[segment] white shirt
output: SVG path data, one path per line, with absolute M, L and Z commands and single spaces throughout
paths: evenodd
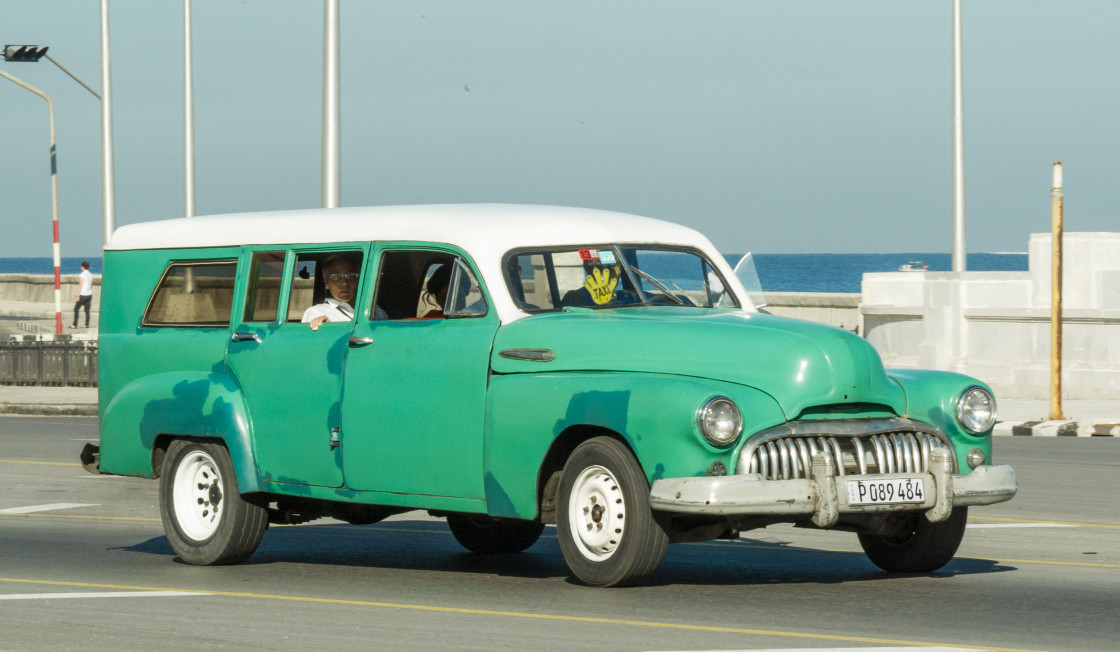
M 93 294 L 93 274 L 87 269 L 83 269 L 79 275 L 80 286 L 79 293 L 80 296 L 89 296 Z
M 309 323 L 315 318 L 321 316 L 325 316 L 329 322 L 333 322 L 348 321 L 352 319 L 354 311 L 350 305 L 329 297 L 322 303 L 312 306 L 305 311 L 301 321 L 304 323 Z

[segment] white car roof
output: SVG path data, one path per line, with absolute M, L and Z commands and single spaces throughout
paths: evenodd
M 730 267 L 705 236 L 688 227 L 657 219 L 603 210 L 550 206 L 493 204 L 420 205 L 311 209 L 200 216 L 134 224 L 117 228 L 105 250 L 174 249 L 252 245 L 284 245 L 363 241 L 416 241 L 451 244 L 460 247 L 473 258 L 492 294 L 503 323 L 525 316 L 505 291 L 500 258 L 511 249 L 525 247 L 627 243 L 682 245 L 703 250 L 726 278 L 743 305 L 750 309 L 746 295 Z

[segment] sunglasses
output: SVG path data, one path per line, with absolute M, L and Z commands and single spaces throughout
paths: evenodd
M 359 273 L 347 273 L 343 274 L 335 273 L 327 274 L 327 278 L 330 282 L 349 281 L 357 281 L 359 277 Z

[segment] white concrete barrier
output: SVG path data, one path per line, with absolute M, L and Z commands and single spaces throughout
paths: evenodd
M 887 366 L 941 369 L 969 374 L 988 382 L 1001 397 L 1022 399 L 1048 398 L 1050 389 L 1051 346 L 1050 341 L 1050 234 L 1031 235 L 1028 272 L 908 272 L 864 274 L 862 286 L 861 333 L 876 347 Z M 1120 395 L 1120 233 L 1068 233 L 1064 235 L 1062 399 L 1112 399 Z
M 21 303 L 54 303 L 54 274 L 0 274 L 0 303 L 14 302 Z M 79 274 L 65 274 L 60 277 L 61 298 L 64 312 L 67 308 L 72 309 L 78 292 L 79 284 Z M 100 306 L 100 297 L 101 275 L 94 275 L 94 294 L 93 305 Z
M 859 332 L 861 295 L 856 293 L 786 292 L 764 292 L 766 305 L 764 309 L 772 314 L 828 324 L 854 332 Z

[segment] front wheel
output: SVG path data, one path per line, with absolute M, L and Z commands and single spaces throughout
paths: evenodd
M 494 518 L 486 515 L 452 514 L 447 517 L 448 526 L 456 540 L 465 548 L 473 552 L 485 554 L 506 553 L 518 553 L 532 546 L 538 539 L 545 526 L 538 521 Z
M 655 521 L 649 505 L 649 484 L 639 465 L 627 447 L 609 437 L 596 437 L 578 446 L 566 463 L 560 483 L 557 516 L 557 533 L 562 552 L 568 565 L 576 579 L 591 586 L 620 586 L 642 584 L 658 568 L 667 550 L 668 537 Z
M 909 515 L 910 522 L 897 535 L 889 536 L 861 533 L 857 536 L 865 554 L 878 567 L 889 572 L 908 573 L 932 572 L 946 565 L 954 556 L 963 538 L 967 517 L 967 507 L 958 507 L 953 509 L 948 519 L 934 524 L 920 514 Z
M 197 565 L 222 565 L 239 563 L 251 556 L 259 544 L 268 525 L 268 514 L 265 508 L 247 502 L 241 497 L 228 451 L 221 443 L 184 440 L 174 440 L 168 448 L 162 467 L 160 481 L 160 500 L 161 514 L 167 538 L 176 554 L 187 563 Z

